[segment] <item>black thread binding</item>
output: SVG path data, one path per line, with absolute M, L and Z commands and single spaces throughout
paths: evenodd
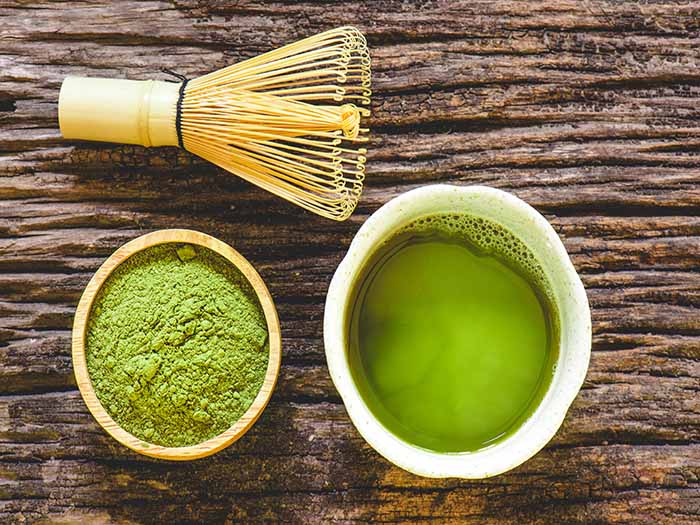
M 182 114 L 182 104 L 184 97 L 184 93 L 189 79 L 185 76 L 164 68 L 163 72 L 179 79 L 181 83 L 179 90 L 179 94 L 176 106 L 176 119 L 175 121 L 178 144 L 180 148 L 185 149 L 184 146 L 181 128 Z

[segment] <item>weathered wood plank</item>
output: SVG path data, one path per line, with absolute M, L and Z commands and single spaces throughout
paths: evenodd
M 346 494 L 345 506 L 324 508 L 316 518 L 323 523 L 334 517 L 405 521 L 475 522 L 508 523 L 525 518 L 539 524 L 561 517 L 583 523 L 602 523 L 601 507 L 629 508 L 605 523 L 623 523 L 634 515 L 635 500 L 649 512 L 639 515 L 641 524 L 667 517 L 652 500 L 687 502 L 690 509 L 698 500 L 692 489 L 700 470 L 698 445 L 682 445 L 683 458 L 674 454 L 676 447 L 667 444 L 586 446 L 557 443 L 507 476 L 478 482 L 424 480 L 391 467 L 364 444 L 350 424 L 341 405 L 325 403 L 302 404 L 274 402 L 254 430 L 228 450 L 212 458 L 172 468 L 167 464 L 130 453 L 107 437 L 87 414 L 77 393 L 5 398 L 0 409 L 13 415 L 17 425 L 0 433 L 5 449 L 0 461 L 6 482 L 0 492 L 12 504 L 10 508 L 37 512 L 30 501 L 49 497 L 48 510 L 57 513 L 66 511 L 65 498 L 78 507 L 113 510 L 133 519 L 138 510 L 125 508 L 121 501 L 138 503 L 163 520 L 177 516 L 177 506 L 161 508 L 163 496 L 184 506 L 203 506 L 207 513 L 229 513 L 228 498 L 235 496 L 234 509 L 240 506 L 247 512 L 260 512 L 272 519 L 304 517 L 304 507 L 320 496 L 322 501 Z M 269 507 L 255 509 L 251 498 L 269 498 Z M 692 523 L 693 516 L 677 513 L 678 523 Z M 546 511 L 534 517 L 525 509 L 534 505 Z M 275 500 L 286 502 L 284 507 L 274 505 Z M 586 501 L 593 503 L 589 508 L 581 504 Z M 377 503 L 387 498 L 386 507 Z M 196 512 L 190 522 L 198 520 Z

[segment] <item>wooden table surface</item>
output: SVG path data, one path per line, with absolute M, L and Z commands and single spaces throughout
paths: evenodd
M 0 0 L 0 522 L 49 524 L 262 523 L 600 524 L 615 523 L 691 525 L 700 521 L 700 3 L 589 1 L 278 1 L 98 1 Z M 561 236 L 587 289 L 592 307 L 594 339 L 591 367 L 584 386 L 558 435 L 541 453 L 513 472 L 484 481 L 422 479 L 394 467 L 369 448 L 354 429 L 328 376 L 322 341 L 323 304 L 329 281 L 357 229 L 382 203 L 410 188 L 437 182 L 490 185 L 513 192 L 543 212 Z M 276 392 L 258 424 L 241 440 L 215 457 L 184 464 L 152 460 L 130 452 L 107 436 L 89 415 L 76 388 L 70 360 L 70 330 L 74 308 L 90 276 L 114 249 L 142 233 L 168 227 L 196 228 L 230 243 L 257 266 L 277 302 L 283 333 L 283 365 Z M 62 78 L 74 74 L 138 79 L 163 78 L 162 66 L 192 77 L 314 33 L 351 22 L 367 33 L 373 58 L 374 84 L 366 189 L 357 212 L 345 224 L 314 217 L 180 150 L 63 141 L 57 126 L 57 96 Z

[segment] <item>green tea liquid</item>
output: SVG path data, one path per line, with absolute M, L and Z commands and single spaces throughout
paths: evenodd
M 384 427 L 406 442 L 438 452 L 475 451 L 500 440 L 516 430 L 536 408 L 550 384 L 558 353 L 558 315 L 553 306 L 544 275 L 526 245 L 496 224 L 464 215 L 427 217 L 404 229 L 378 249 L 365 267 L 351 297 L 348 356 L 351 372 L 365 402 Z

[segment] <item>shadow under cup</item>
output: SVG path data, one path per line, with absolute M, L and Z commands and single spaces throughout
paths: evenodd
M 434 185 L 407 192 L 383 206 L 360 229 L 332 280 L 327 299 L 324 323 L 324 337 L 328 362 L 332 378 L 357 429 L 372 447 L 398 466 L 422 476 L 481 478 L 495 475 L 514 468 L 539 451 L 555 434 L 585 377 L 590 353 L 591 330 L 588 304 L 584 289 L 559 238 L 546 220 L 530 206 L 506 192 L 486 187 L 461 187 Z M 523 397 L 523 410 L 507 426 L 507 430 L 484 442 L 432 441 L 406 430 L 393 416 L 376 396 L 376 385 L 368 381 L 367 366 L 358 350 L 357 331 L 350 335 L 366 286 L 376 275 L 376 271 L 387 259 L 379 260 L 397 244 L 403 230 L 420 218 L 450 215 L 457 217 L 472 217 L 498 226 L 532 255 L 545 280 L 538 286 L 529 279 L 533 289 L 547 288 L 548 299 L 540 303 L 555 325 L 546 327 L 553 340 L 547 342 L 547 353 L 540 365 L 543 374 L 534 390 Z M 440 394 L 435 392 L 441 387 L 440 374 L 451 374 L 450 384 L 460 387 L 463 373 L 465 384 L 473 386 L 478 375 L 444 365 L 432 385 L 421 395 L 406 398 L 411 406 L 401 413 L 410 413 L 416 428 L 422 428 L 420 418 L 428 421 L 433 416 L 431 406 L 439 413 L 444 407 L 439 406 Z M 475 421 L 477 432 L 481 421 L 487 433 L 488 413 L 464 395 L 462 419 Z M 400 381 L 404 373 L 411 374 L 410 363 L 402 365 L 402 356 L 396 355 L 391 365 Z M 440 432 L 450 434 L 450 418 L 441 422 Z M 412 338 L 404 339 L 407 359 L 411 360 L 411 347 Z M 508 386 L 506 378 L 496 378 L 496 384 Z M 426 334 L 431 334 L 432 324 L 422 328 Z M 501 363 L 502 374 L 507 375 L 510 370 Z M 399 281 L 396 289 L 402 293 L 404 288 Z M 413 337 L 420 338 L 420 330 L 414 330 Z M 393 399 L 394 407 L 402 400 Z M 486 286 L 484 297 L 490 297 Z

